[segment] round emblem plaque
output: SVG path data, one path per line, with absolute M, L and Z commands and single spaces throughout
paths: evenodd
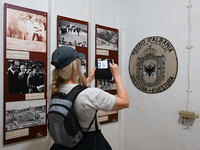
M 132 81 L 136 88 L 143 92 L 153 94 L 162 92 L 166 90 L 172 85 L 175 80 L 177 74 L 178 66 L 178 62 L 175 49 L 174 48 L 172 44 L 166 39 L 162 37 L 156 36 L 151 36 L 153 37 L 148 37 L 140 41 L 133 49 L 129 59 L 129 71 L 130 77 Z

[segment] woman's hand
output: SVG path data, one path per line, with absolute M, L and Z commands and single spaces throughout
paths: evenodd
M 96 67 L 95 67 L 91 69 L 89 74 L 86 80 L 87 86 L 89 86 L 93 80 L 95 76 L 95 73 Z
M 115 79 L 118 79 L 116 78 L 120 77 L 120 71 L 118 65 L 113 63 L 109 63 L 109 64 L 111 68 L 110 69 L 112 74 Z

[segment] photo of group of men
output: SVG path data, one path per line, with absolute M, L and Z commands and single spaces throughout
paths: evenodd
M 34 51 L 45 52 L 46 50 L 46 45 L 45 47 L 46 39 L 46 32 L 47 28 L 46 23 L 46 16 L 20 11 L 12 9 L 7 9 L 7 16 L 6 29 L 7 45 L 7 49 L 14 49 L 23 50 Z
M 8 60 L 8 91 L 9 95 L 12 94 L 32 93 L 34 93 L 44 92 L 45 85 L 44 82 L 44 77 L 45 73 L 44 68 L 44 62 L 42 61 L 33 61 L 15 60 Z
M 81 24 L 73 22 L 71 22 L 63 20 L 59 20 L 59 29 L 58 27 L 59 33 L 59 44 L 69 45 L 74 46 L 87 47 L 87 25 L 85 24 Z

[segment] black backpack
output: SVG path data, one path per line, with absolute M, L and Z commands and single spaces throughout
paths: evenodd
M 54 140 L 56 144 L 62 145 L 66 147 L 71 147 L 69 148 L 76 146 L 83 137 L 83 133 L 74 111 L 74 103 L 77 96 L 80 92 L 87 88 L 87 87 L 79 85 L 76 85 L 67 95 L 63 93 L 53 94 L 51 98 L 51 101 L 47 116 L 48 124 L 48 130 L 52 139 Z M 95 115 L 92 121 L 89 126 L 87 132 L 90 128 L 93 122 L 96 117 L 96 112 Z

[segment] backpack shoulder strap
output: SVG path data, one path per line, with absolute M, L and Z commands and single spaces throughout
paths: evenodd
M 98 128 L 97 118 L 97 114 L 98 110 L 96 110 L 95 115 L 93 119 L 89 125 L 88 130 L 87 128 L 87 133 L 89 131 L 95 119 L 95 125 L 96 133 L 99 129 Z
M 68 96 L 72 98 L 72 102 L 74 103 L 75 99 L 80 92 L 87 88 L 87 87 L 80 85 L 78 85 L 74 87 L 66 96 Z M 87 131 L 88 132 L 92 125 L 95 119 L 95 128 L 97 132 L 98 130 L 97 115 L 97 111 L 99 110 L 96 110 L 95 115 L 88 128 Z

